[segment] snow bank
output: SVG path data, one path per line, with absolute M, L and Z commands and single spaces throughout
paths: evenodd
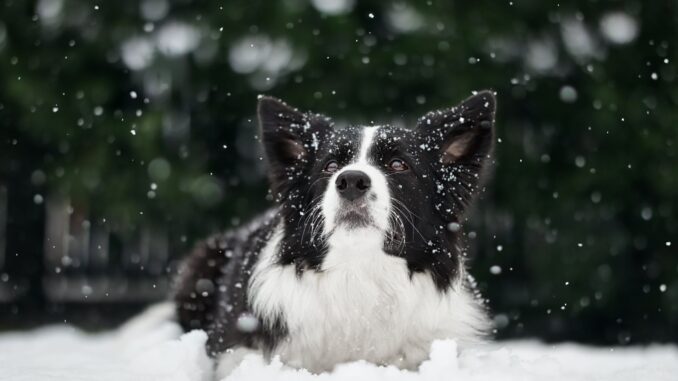
M 506 342 L 490 344 L 459 352 L 454 341 L 439 341 L 432 346 L 431 359 L 422 364 L 418 372 L 401 371 L 393 367 L 381 367 L 363 362 L 356 362 L 338 366 L 334 372 L 317 375 L 285 367 L 277 360 L 267 365 L 259 355 L 248 355 L 225 381 L 248 380 L 298 380 L 302 381 L 377 380 L 414 381 L 419 380 L 509 381 L 516 380 L 586 380 L 635 381 L 639 379 L 662 381 L 676 380 L 678 372 L 678 349 L 674 346 L 654 346 L 643 348 L 593 348 L 572 344 L 551 346 L 533 342 Z M 204 350 L 206 335 L 199 330 L 182 335 L 177 324 L 167 322 L 150 326 L 145 322 L 134 321 L 119 330 L 104 334 L 89 335 L 70 327 L 58 326 L 19 333 L 7 333 L 0 335 L 0 380 L 73 380 L 122 381 L 142 380 L 183 381 L 207 381 L 213 378 L 212 365 Z
M 0 380 L 52 381 L 56 380 L 137 381 L 211 381 L 213 377 L 212 363 L 205 353 L 204 347 L 207 337 L 204 332 L 198 330 L 183 335 L 179 325 L 161 318 L 168 313 L 166 305 L 150 308 L 143 319 L 133 319 L 118 330 L 103 334 L 88 334 L 68 326 L 52 326 L 28 332 L 0 334 Z
M 331 374 L 312 375 L 307 372 L 290 369 L 276 361 L 266 365 L 259 356 L 250 355 L 225 381 L 245 380 L 292 381 L 382 380 L 405 381 L 442 380 L 485 381 L 542 380 L 557 381 L 589 380 L 632 381 L 642 380 L 664 381 L 675 380 L 678 369 L 678 348 L 666 346 L 656 346 L 647 348 L 597 349 L 576 345 L 549 346 L 533 342 L 513 342 L 497 343 L 459 352 L 454 341 L 440 341 L 433 344 L 430 360 L 423 363 L 417 372 L 402 371 L 392 367 L 381 367 L 363 362 L 357 362 L 338 366 Z

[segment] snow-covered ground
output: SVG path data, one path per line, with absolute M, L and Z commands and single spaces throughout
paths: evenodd
M 400 380 L 405 381 L 428 380 L 501 381 L 524 380 L 560 380 L 635 381 L 639 380 L 674 381 L 678 379 L 678 349 L 674 346 L 659 346 L 623 348 L 594 348 L 577 345 L 546 345 L 535 342 L 499 342 L 460 352 L 453 341 L 439 341 L 432 346 L 431 359 L 422 364 L 418 372 L 402 371 L 392 367 L 382 367 L 362 362 L 340 365 L 331 373 L 316 375 L 288 368 L 276 361 L 267 365 L 260 356 L 252 355 L 244 360 L 226 380 L 302 380 L 326 381 L 343 380 Z M 166 322 L 150 328 L 146 325 L 130 324 L 110 333 L 90 335 L 67 326 L 54 326 L 28 332 L 0 334 L 0 380 L 33 381 L 49 380 L 144 381 L 204 381 L 213 379 L 212 365 L 203 348 L 206 337 L 204 332 L 196 331 L 182 335 L 177 324 Z

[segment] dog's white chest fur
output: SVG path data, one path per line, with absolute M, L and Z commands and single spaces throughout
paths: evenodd
M 273 355 L 279 355 L 286 364 L 315 371 L 329 370 L 337 363 L 360 359 L 380 364 L 392 364 L 405 368 L 414 368 L 427 357 L 431 342 L 436 339 L 454 338 L 462 342 L 474 341 L 485 323 L 484 316 L 470 294 L 460 285 L 442 294 L 437 290 L 429 275 L 418 273 L 410 276 L 405 260 L 383 253 L 380 235 L 369 229 L 358 229 L 347 232 L 336 231 L 329 243 L 329 251 L 323 263 L 322 271 L 307 271 L 298 277 L 293 266 L 280 266 L 275 264 L 275 254 L 281 233 L 276 234 L 261 254 L 250 284 L 250 302 L 257 315 L 266 318 L 282 317 L 288 329 L 288 336 L 274 350 Z

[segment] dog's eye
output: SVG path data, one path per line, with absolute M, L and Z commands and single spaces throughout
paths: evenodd
M 395 159 L 391 160 L 388 166 L 391 170 L 398 172 L 408 170 L 409 168 L 407 164 L 402 160 L 398 159 Z
M 330 161 L 325 165 L 324 170 L 325 172 L 332 173 L 336 172 L 339 168 L 339 164 L 335 161 Z

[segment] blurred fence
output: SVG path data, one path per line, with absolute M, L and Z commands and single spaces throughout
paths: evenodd
M 51 195 L 44 197 L 37 195 L 31 200 L 14 195 L 10 184 L 0 185 L 0 304 L 21 303 L 25 301 L 44 305 L 64 303 L 146 303 L 166 297 L 169 283 L 167 273 L 171 266 L 171 260 L 181 253 L 171 251 L 170 247 L 184 247 L 180 244 L 171 245 L 171 241 L 181 241 L 182 237 L 171 236 L 172 229 L 168 226 L 144 225 L 133 228 L 123 228 L 91 214 L 85 207 L 73 205 L 67 198 Z M 17 221 L 17 216 L 11 214 L 36 207 L 29 202 L 42 205 L 43 213 L 39 218 L 28 223 Z M 26 245 L 18 231 L 25 229 L 41 229 L 43 234 L 34 236 L 30 244 Z

